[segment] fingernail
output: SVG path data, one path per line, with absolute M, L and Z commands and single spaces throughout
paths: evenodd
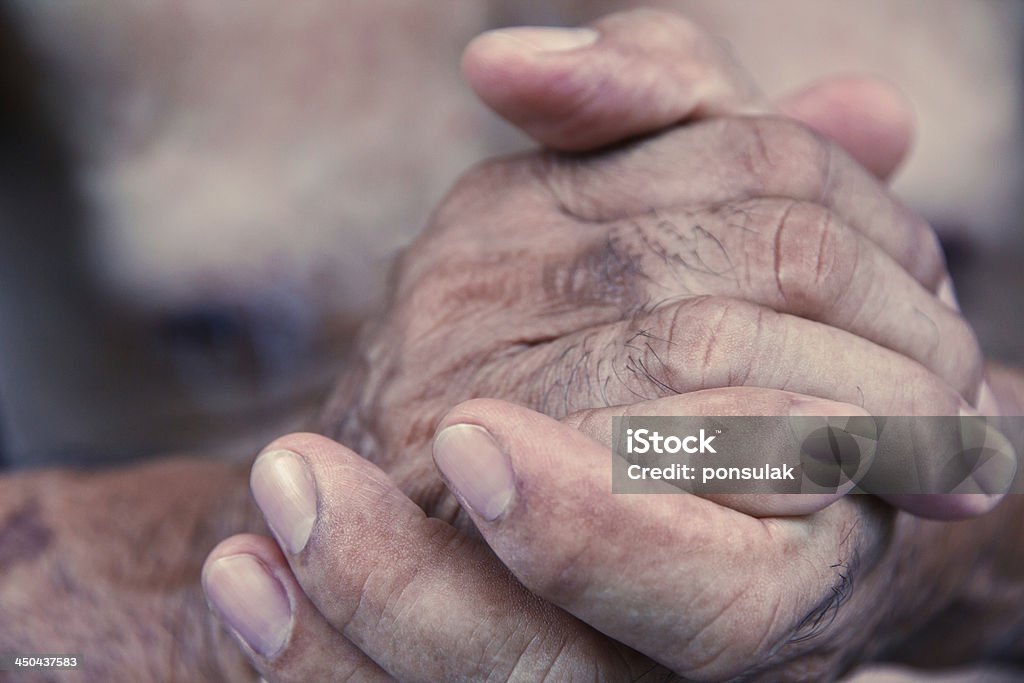
M 493 30 L 488 35 L 512 41 L 534 52 L 561 52 L 581 48 L 595 43 L 598 39 L 600 34 L 595 30 L 587 28 L 522 27 Z
M 983 381 L 979 390 L 977 404 L 979 413 L 983 415 L 990 416 L 999 415 L 1001 411 L 998 400 L 992 389 L 987 381 Z
M 937 293 L 938 299 L 943 303 L 954 310 L 959 311 L 960 308 L 952 278 L 947 275 L 940 284 Z
M 203 582 L 208 599 L 224 621 L 250 648 L 264 657 L 271 657 L 282 649 L 291 630 L 292 614 L 289 599 L 283 587 L 256 558 L 249 555 L 235 555 L 218 559 L 204 571 Z
M 1017 468 L 1017 455 L 1011 442 L 986 418 L 968 409 L 960 408 L 960 428 L 962 455 L 970 456 L 964 462 L 972 468 L 970 475 L 983 492 L 992 496 L 1001 496 L 1011 488 Z
M 307 543 L 316 520 L 317 510 L 317 497 L 315 480 L 301 457 L 289 451 L 279 450 L 265 453 L 259 456 L 253 466 L 250 482 L 254 497 L 268 524 L 278 539 L 291 554 L 301 553 Z
M 514 475 L 510 461 L 488 432 L 480 426 L 468 424 L 459 424 L 444 428 L 434 440 L 433 452 L 436 465 L 453 490 L 474 513 L 488 521 L 494 521 L 510 507 L 515 494 Z

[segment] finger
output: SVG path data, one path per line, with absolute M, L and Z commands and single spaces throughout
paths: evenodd
M 312 434 L 296 434 L 277 440 L 254 464 L 251 483 L 255 498 L 279 542 L 299 584 L 325 620 L 392 676 L 404 681 L 537 679 L 604 676 L 613 680 L 634 676 L 650 663 L 614 644 L 571 616 L 536 597 L 520 585 L 486 547 L 438 519 L 427 518 L 378 468 L 336 443 Z
M 859 483 L 866 490 L 884 492 L 883 498 L 893 505 L 919 516 L 944 520 L 963 519 L 987 513 L 1000 502 L 1011 487 L 1017 470 L 1017 454 L 1011 441 L 1002 434 L 993 420 L 964 409 L 959 419 L 928 417 L 913 419 L 892 418 L 886 421 L 884 436 L 872 468 Z M 921 495 L 921 491 L 944 491 L 944 495 Z M 905 457 L 905 453 L 914 453 L 916 457 Z
M 860 76 L 838 76 L 828 78 L 784 97 L 775 103 L 780 113 L 798 120 L 835 142 L 876 177 L 885 179 L 892 175 L 906 157 L 911 145 L 914 129 L 914 115 L 912 105 L 896 87 L 880 79 Z
M 846 553 L 838 548 L 841 535 L 821 530 L 818 523 L 852 514 L 850 506 L 839 504 L 817 514 L 814 522 L 755 519 L 691 495 L 611 495 L 609 450 L 569 426 L 503 401 L 479 400 L 460 405 L 445 417 L 435 438 L 434 454 L 438 468 L 491 547 L 525 585 L 611 636 L 645 653 L 680 674 L 700 680 L 733 678 L 778 646 L 836 579 L 831 567 Z
M 655 416 L 672 417 L 782 416 L 802 419 L 839 416 L 869 417 L 867 412 L 856 406 L 783 391 L 744 387 L 706 390 L 613 407 L 582 410 L 565 417 L 560 422 L 575 428 L 610 449 L 613 443 L 613 417 Z M 851 479 L 826 491 L 813 480 L 795 481 L 801 493 L 758 493 L 726 494 L 687 489 L 702 497 L 739 512 L 756 517 L 809 515 L 827 507 L 851 490 L 856 482 Z M 794 430 L 783 421 L 773 421 L 757 432 L 757 443 L 751 442 L 745 454 L 734 454 L 745 460 L 751 457 L 757 460 L 757 466 L 794 463 L 794 454 L 800 453 L 802 444 L 796 440 Z
M 463 73 L 479 97 L 500 115 L 549 148 L 570 151 L 590 150 L 707 116 L 776 112 L 790 116 L 833 140 L 878 177 L 887 178 L 905 157 L 913 127 L 913 116 L 907 101 L 894 87 L 879 79 L 849 76 L 829 78 L 774 103 L 766 100 L 730 53 L 726 44 L 676 12 L 640 8 L 610 15 L 584 28 L 518 27 L 485 32 L 469 44 L 463 58 Z
M 976 414 L 957 391 L 916 362 L 845 331 L 736 300 L 713 297 L 696 297 L 664 306 L 636 319 L 583 331 L 525 352 L 520 361 L 522 377 L 558 379 L 540 386 L 529 400 L 546 414 L 558 417 L 599 405 L 613 406 L 708 389 L 742 386 L 789 391 L 857 405 L 875 416 L 955 416 Z M 919 481 L 942 481 L 950 459 L 942 457 L 948 449 L 931 448 L 926 441 L 907 436 L 913 448 L 901 451 L 901 460 L 915 469 Z M 954 498 L 934 504 L 923 496 L 909 496 L 897 503 L 915 514 L 934 516 L 933 509 L 949 508 L 951 515 L 968 516 L 987 511 L 1000 498 Z M 996 448 L 1002 455 L 996 461 L 1015 460 L 1012 449 Z M 1001 494 L 1005 490 L 983 486 L 984 491 Z
M 969 401 L 975 400 L 983 374 L 983 358 L 976 336 L 963 317 L 914 280 L 891 257 L 820 205 L 786 200 L 758 200 L 706 210 L 658 212 L 615 223 L 608 239 L 637 268 L 636 285 L 643 293 L 638 297 L 649 302 L 671 301 L 691 292 L 742 299 L 771 309 L 831 325 L 914 359 L 958 390 Z
M 392 681 L 391 677 L 327 623 L 302 591 L 276 543 L 268 538 L 252 535 L 241 535 L 225 540 L 212 551 L 205 562 L 202 575 L 204 589 L 211 606 L 221 621 L 239 642 L 250 661 L 264 679 L 272 683 L 304 683 L 308 681 Z
M 971 408 L 956 390 L 915 361 L 839 329 L 735 299 L 697 296 L 672 302 L 633 319 L 577 332 L 555 341 L 533 347 L 520 355 L 519 376 L 558 379 L 538 388 L 537 403 L 545 414 L 559 416 L 597 405 L 617 405 L 706 389 L 744 386 L 783 390 L 859 405 L 873 415 L 957 415 Z
M 800 461 L 800 494 L 709 494 L 693 486 L 683 487 L 720 504 L 756 517 L 803 515 L 821 510 L 857 486 L 863 491 L 878 493 L 888 502 L 915 515 L 936 519 L 964 519 L 988 513 L 1002 500 L 1016 470 L 1016 454 L 1011 444 L 994 426 L 977 417 L 908 419 L 904 417 L 888 418 L 878 422 L 839 420 L 835 417 L 869 417 L 860 407 L 787 392 L 752 388 L 733 388 L 700 391 L 622 406 L 579 411 L 562 420 L 607 446 L 612 446 L 612 418 L 620 416 L 711 417 L 776 415 L 794 417 L 796 421 L 759 423 L 746 452 L 733 453 L 742 442 L 731 437 L 728 456 L 737 462 L 720 462 L 715 465 L 778 465 Z M 830 446 L 826 452 L 816 453 L 817 448 L 808 449 L 807 438 L 824 426 L 828 426 Z M 853 426 L 848 439 L 842 435 Z
M 746 72 L 733 60 L 724 43 L 676 12 L 641 9 L 611 14 L 582 29 L 527 27 L 502 29 L 482 34 L 468 45 L 461 64 L 467 81 L 486 104 L 544 145 L 559 150 L 588 150 L 661 129 L 687 119 L 742 110 L 768 110 Z
M 545 158 L 548 186 L 557 208 L 584 221 L 609 221 L 675 208 L 736 202 L 752 198 L 782 197 L 821 204 L 837 215 L 845 224 L 867 236 L 928 289 L 935 292 L 945 275 L 945 261 L 936 236 L 925 221 L 902 205 L 883 186 L 839 147 L 797 122 L 782 118 L 750 117 L 712 119 L 672 130 L 656 138 L 609 155 L 581 159 L 554 155 Z

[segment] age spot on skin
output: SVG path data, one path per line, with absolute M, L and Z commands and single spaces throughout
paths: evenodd
M 643 305 L 637 280 L 641 275 L 638 264 L 638 258 L 630 251 L 628 243 L 618 232 L 613 233 L 585 247 L 568 263 L 556 262 L 545 268 L 542 277 L 542 286 L 550 300 L 578 308 L 609 305 L 614 306 L 623 315 L 630 315 Z
M 31 561 L 46 551 L 53 539 L 53 532 L 44 521 L 42 511 L 37 502 L 30 502 L 3 521 L 0 531 L 0 572 L 7 571 L 18 563 Z

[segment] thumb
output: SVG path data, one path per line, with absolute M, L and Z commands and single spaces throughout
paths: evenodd
M 489 107 L 545 146 L 564 151 L 586 151 L 636 136 L 651 133 L 685 120 L 717 113 L 733 113 L 742 108 L 750 112 L 761 100 L 748 75 L 733 61 L 724 44 L 678 13 L 645 9 L 610 14 L 585 28 L 519 27 L 486 32 L 471 42 L 464 53 L 462 65 L 466 81 Z
M 611 450 L 578 429 L 522 407 L 490 399 L 478 399 L 456 406 L 442 421 L 434 441 L 434 458 L 440 473 L 493 551 L 528 590 L 571 613 L 602 632 L 690 679 L 732 679 L 763 654 L 763 647 L 787 636 L 787 627 L 809 611 L 834 581 L 834 576 L 812 577 L 796 597 L 786 593 L 793 580 L 787 565 L 795 561 L 828 565 L 834 551 L 835 535 L 789 524 L 773 525 L 777 533 L 766 534 L 764 522 L 693 495 L 613 495 L 610 480 Z M 698 401 L 684 395 L 673 397 L 679 409 L 695 408 Z M 711 662 L 700 643 L 722 640 Z M 790 397 L 767 397 L 763 407 L 785 405 Z M 751 589 L 751 567 L 758 568 L 756 590 Z M 724 399 L 714 409 L 726 409 Z
M 914 113 L 911 103 L 895 86 L 879 79 L 860 76 L 836 76 L 821 81 L 783 98 L 776 103 L 780 112 L 803 123 L 837 143 L 875 176 L 884 179 L 889 177 L 905 158 L 911 146 L 914 129 Z
M 658 131 L 666 127 L 711 116 L 781 113 L 800 121 L 833 140 L 878 177 L 885 178 L 899 165 L 909 148 L 913 129 L 913 113 L 910 104 L 893 85 L 870 77 L 845 76 L 829 78 L 773 103 L 760 94 L 749 74 L 735 61 L 724 43 L 678 13 L 646 9 L 611 14 L 584 28 L 518 27 L 486 32 L 471 42 L 463 55 L 462 69 L 468 83 L 487 106 L 545 146 L 561 151 L 586 151 Z

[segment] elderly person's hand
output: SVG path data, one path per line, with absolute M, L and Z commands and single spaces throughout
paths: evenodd
M 475 395 L 508 399 L 557 417 L 580 409 L 702 389 L 739 385 L 779 388 L 858 405 L 876 415 L 958 415 L 977 399 L 983 361 L 972 331 L 951 304 L 944 261 L 933 232 L 837 145 L 786 118 L 753 117 L 708 119 L 598 157 L 534 155 L 484 164 L 464 177 L 394 272 L 390 308 L 364 338 L 357 369 L 347 376 L 326 415 L 325 430 L 383 467 L 429 513 L 445 517 L 456 513 L 427 460 L 427 440 L 444 410 Z M 470 80 L 492 106 L 548 144 L 572 148 L 611 142 L 659 125 L 735 109 L 786 109 L 831 132 L 883 174 L 905 149 L 906 123 L 896 113 L 859 127 L 835 112 L 837 94 L 886 110 L 884 90 L 842 80 L 779 103 L 765 103 L 709 38 L 676 14 L 639 10 L 597 21 L 598 43 L 561 52 L 516 51 L 517 44 L 540 40 L 527 28 L 488 34 L 471 44 L 464 61 Z M 919 497 L 896 501 L 914 512 L 952 517 L 992 502 Z
M 936 577 L 941 554 L 905 566 L 903 556 L 946 528 L 887 513 L 869 501 L 846 501 L 802 519 L 754 518 L 691 496 L 670 496 L 650 502 L 610 495 L 603 469 L 608 451 L 569 428 L 510 405 L 469 403 L 443 421 L 476 425 L 443 432 L 436 450 L 442 471 L 494 551 L 526 587 L 565 611 L 530 596 L 466 530 L 465 518 L 436 475 L 428 455 L 434 427 L 450 406 L 472 396 L 497 396 L 540 409 L 585 430 L 616 412 L 591 409 L 642 401 L 649 414 L 852 414 L 859 409 L 811 397 L 857 404 L 876 414 L 956 414 L 969 411 L 980 385 L 981 361 L 973 335 L 956 312 L 934 296 L 946 275 L 933 234 L 836 146 L 791 122 L 768 117 L 708 120 L 599 157 L 530 156 L 483 165 L 462 181 L 396 271 L 391 310 L 364 338 L 361 369 L 346 378 L 327 418 L 343 417 L 337 434 L 383 468 L 388 476 L 328 440 L 303 435 L 281 440 L 253 471 L 254 492 L 285 552 L 260 537 L 232 538 L 212 555 L 206 569 L 207 591 L 264 675 L 277 681 L 359 674 L 426 680 L 553 676 L 635 678 L 672 671 L 705 679 L 757 672 L 794 677 L 831 673 L 948 605 L 957 591 Z M 474 482 L 457 464 L 490 451 L 507 478 Z M 981 512 L 995 499 L 961 499 L 967 502 L 918 511 L 953 515 Z M 934 587 L 927 610 L 911 588 L 924 580 Z M 969 566 L 974 546 L 965 541 L 960 557 Z M 440 519 L 425 519 L 406 496 Z M 893 605 L 890 613 L 871 609 L 881 600 Z M 810 512 L 834 499 L 812 499 Z M 849 602 L 849 584 L 863 586 Z
M 982 358 L 970 326 L 934 293 L 947 274 L 932 231 L 834 144 L 787 119 L 769 117 L 711 118 L 599 156 L 529 155 L 485 163 L 464 177 L 436 213 L 428 230 L 408 249 L 395 270 L 390 308 L 363 338 L 358 362 L 326 414 L 329 432 L 384 469 L 427 513 L 452 521 L 459 508 L 445 493 L 429 459 L 429 440 L 442 415 L 455 404 L 472 397 L 501 397 L 558 418 L 588 408 L 625 404 L 694 391 L 739 386 L 783 390 L 858 406 L 874 415 L 957 415 L 971 412 L 982 377 Z M 855 408 L 826 405 L 804 410 L 846 415 Z M 929 467 L 926 454 L 905 453 Z
M 291 435 L 272 444 L 253 468 L 252 489 L 278 539 L 239 535 L 217 546 L 203 570 L 207 595 L 258 670 L 269 681 L 673 680 L 672 672 L 691 680 L 829 680 L 864 659 L 909 641 L 934 658 L 936 641 L 947 664 L 977 656 L 1019 653 L 1020 614 L 1006 601 L 1022 588 L 1020 573 L 1011 570 L 1016 543 L 1006 543 L 1006 520 L 1021 513 L 1016 499 L 988 517 L 954 525 L 915 518 L 864 496 L 847 497 L 814 515 L 758 519 L 692 495 L 612 495 L 608 482 L 609 450 L 570 426 L 511 404 L 482 399 L 459 407 L 444 419 L 433 450 L 439 466 L 489 545 L 439 519 L 429 517 L 377 467 L 321 435 Z M 726 395 L 700 396 L 703 392 L 660 399 L 644 408 L 653 415 L 720 409 Z M 787 409 L 787 396 L 779 392 L 775 406 L 753 389 L 733 389 L 759 409 Z M 976 619 L 959 631 L 955 617 L 967 605 Z M 592 416 L 608 420 L 614 409 Z

